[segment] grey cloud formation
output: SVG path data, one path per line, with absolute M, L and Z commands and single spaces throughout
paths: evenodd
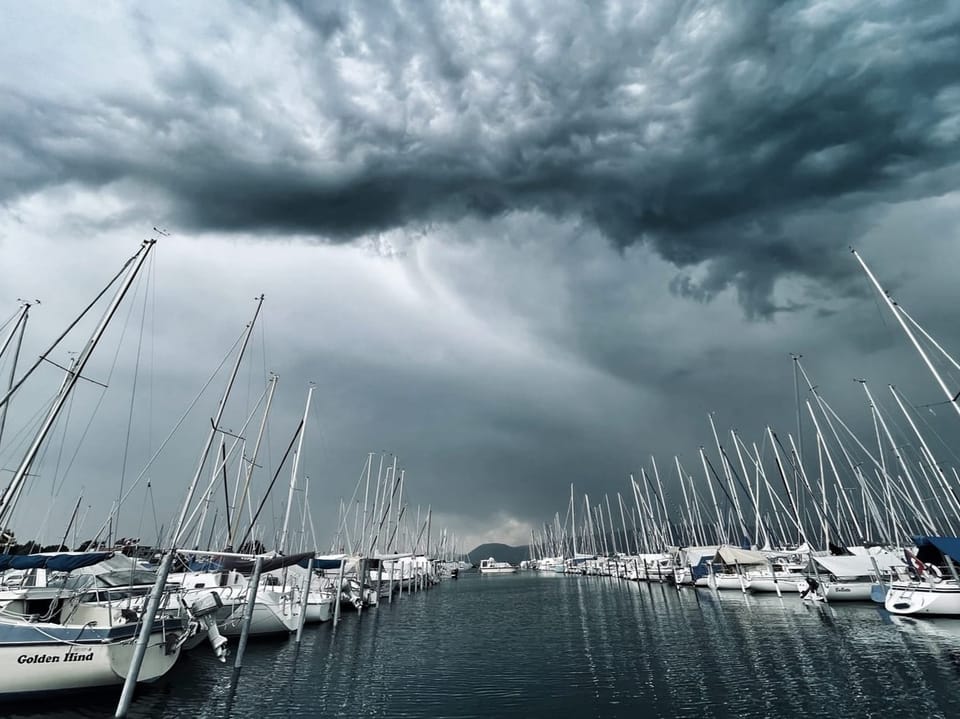
M 666 465 L 675 452 L 692 469 L 697 445 L 710 442 L 706 411 L 755 440 L 767 425 L 790 429 L 795 423 L 790 352 L 803 352 L 812 375 L 852 422 L 870 423 L 854 376 L 895 383 L 920 404 L 939 399 L 847 253 L 848 243 L 863 247 L 884 283 L 949 347 L 960 346 L 954 315 L 960 121 L 960 11 L 952 3 L 842 3 L 298 3 L 105 5 L 93 16 L 83 4 L 0 12 L 0 84 L 0 315 L 21 296 L 40 296 L 32 344 L 53 336 L 136 240 L 156 224 L 174 231 L 157 249 L 157 313 L 149 373 L 159 395 L 133 427 L 138 468 L 242 327 L 250 297 L 265 291 L 264 329 L 248 388 L 268 369 L 280 373 L 272 460 L 300 415 L 305 382 L 318 381 L 314 442 L 306 459 L 317 528 L 336 525 L 337 497 L 349 497 L 367 451 L 395 451 L 410 470 L 412 496 L 478 536 L 524 541 L 526 528 L 564 505 L 570 481 L 593 496 L 627 490 L 626 475 L 653 453 Z M 111 384 L 120 395 L 101 408 L 108 431 L 89 435 L 48 523 L 65 522 L 77 484 L 114 498 L 120 458 L 115 439 L 125 432 L 133 362 L 129 337 Z M 201 416 L 159 461 L 153 488 L 161 524 L 178 503 L 210 417 Z M 51 511 L 44 493 L 52 469 L 42 467 L 43 483 L 26 498 L 38 516 Z M 130 527 L 153 501 L 138 494 L 123 521 Z M 47 385 L 15 408 L 31 417 Z M 74 417 L 95 393 L 85 385 Z M 4 446 L 0 472 L 18 449 Z M 109 351 L 92 373 L 105 377 Z
M 708 262 L 705 274 L 680 273 L 670 286 L 681 295 L 706 301 L 732 285 L 750 314 L 764 316 L 789 308 L 771 299 L 776 279 L 789 273 L 843 283 L 849 274 L 837 254 L 858 237 L 874 204 L 940 194 L 955 182 L 960 134 L 960 11 L 950 3 L 741 3 L 688 2 L 655 4 L 436 4 L 402 3 L 248 6 L 229 19 L 210 19 L 198 36 L 173 43 L 183 54 L 191 41 L 205 43 L 210 51 L 172 57 L 162 38 L 164 15 L 136 18 L 151 76 L 82 101 L 38 100 L 23 90 L 1 95 L 5 164 L 0 190 L 5 200 L 50 184 L 73 182 L 95 185 L 129 181 L 166 199 L 168 223 L 196 230 L 271 231 L 343 241 L 394 228 L 531 210 L 591 222 L 619 247 L 645 242 L 679 269 Z M 277 78 L 254 68 L 273 61 L 286 68 Z

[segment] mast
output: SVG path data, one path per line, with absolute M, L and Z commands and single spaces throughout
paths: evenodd
M 3 355 L 15 335 L 17 335 L 17 342 L 15 347 L 6 390 L 8 394 L 12 391 L 16 370 L 29 313 L 31 302 L 23 302 L 13 327 L 0 348 L 0 357 Z M 0 406 L 0 446 L 2 446 L 2 441 L 8 409 L 8 402 Z
M 127 263 L 130 267 L 126 277 L 118 289 L 106 311 L 83 350 L 72 364 L 50 409 L 38 432 L 10 482 L 0 497 L 0 526 L 5 526 L 8 521 L 12 502 L 22 489 L 34 461 L 42 445 L 57 419 L 74 387 L 81 376 L 88 361 L 127 292 L 132 285 L 149 254 L 157 241 L 145 240 L 135 255 Z M 13 392 L 9 390 L 7 397 Z
M 587 524 L 589 532 L 592 552 L 593 555 L 598 554 L 593 522 L 592 519 L 592 515 L 588 495 L 585 494 L 585 500 L 587 519 Z
M 265 297 L 262 293 L 257 299 L 257 305 L 253 318 L 247 326 L 242 344 L 214 419 L 199 461 L 197 469 L 189 487 L 176 524 L 170 536 L 170 546 L 174 547 L 179 543 L 189 507 L 217 432 L 233 385 L 237 375 L 254 326 Z
M 574 485 L 572 482 L 570 486 L 571 490 L 570 508 L 571 514 L 571 530 L 572 536 L 573 558 L 576 559 L 577 552 L 576 531 L 577 529 L 575 519 Z
M 947 498 L 948 503 L 956 518 L 960 519 L 960 517 L 957 512 L 957 500 L 953 492 L 949 489 L 946 478 L 940 466 L 937 462 L 925 440 L 916 425 L 912 418 L 907 411 L 898 393 L 892 385 L 888 385 L 890 390 L 903 414 L 920 443 L 924 454 L 923 455 L 925 460 L 939 482 L 941 488 Z
M 227 547 L 232 549 L 234 540 L 239 529 L 243 507 L 249 494 L 249 488 L 256 463 L 272 401 L 278 380 L 278 376 L 271 373 L 269 381 L 269 389 L 265 407 L 252 454 L 249 460 L 247 470 L 245 474 L 244 485 L 239 497 L 235 502 L 235 509 L 234 516 L 227 542 Z
M 617 496 L 621 518 L 622 531 L 625 545 L 625 554 L 629 555 L 631 554 L 627 531 L 622 498 L 620 492 L 617 492 Z
M 365 541 L 368 517 L 368 505 L 370 482 L 373 456 L 373 452 L 369 452 L 367 460 L 364 497 L 363 512 L 363 520 L 360 535 L 360 547 L 363 548 Z
M 917 339 L 905 321 L 896 304 L 883 289 L 865 262 L 856 251 L 851 249 L 851 251 L 886 304 L 934 377 L 937 383 L 945 395 L 949 403 L 960 417 L 960 407 L 957 403 L 957 397 L 950 391 Z
M 671 526 L 667 510 L 662 486 L 655 458 L 651 454 L 651 461 L 653 470 L 657 485 L 657 489 L 663 513 L 663 521 L 666 525 L 667 534 L 671 545 L 675 545 L 673 534 L 672 526 Z
M 306 402 L 302 420 L 300 426 L 300 430 L 297 447 L 293 460 L 291 468 L 291 476 L 285 513 L 278 549 L 282 552 L 286 552 L 286 543 L 288 535 L 289 520 L 294 493 L 296 489 L 297 474 L 302 451 L 307 419 L 313 392 L 315 388 L 315 384 L 311 383 L 308 389 Z

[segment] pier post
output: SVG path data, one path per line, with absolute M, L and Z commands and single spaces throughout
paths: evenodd
M 153 626 L 154 620 L 159 607 L 160 600 L 165 588 L 174 553 L 172 549 L 164 555 L 158 568 L 157 575 L 145 612 L 141 617 L 141 624 L 134 651 L 124 683 L 120 699 L 114 717 L 121 718 L 125 717 L 129 709 Z
M 378 575 L 376 584 L 377 604 L 378 608 L 380 606 L 381 588 L 382 577 L 384 564 L 383 559 L 380 559 L 378 566 Z
M 298 645 L 301 641 L 303 629 L 305 622 L 313 569 L 315 558 L 311 557 L 308 563 L 307 570 L 307 574 L 304 582 L 303 591 L 300 604 L 300 615 L 295 640 Z
M 241 632 L 241 636 L 238 645 L 234 668 L 239 670 L 242 666 L 242 662 L 248 640 L 250 627 L 252 619 L 259 582 L 262 571 L 263 556 L 258 556 L 255 562 L 254 571 L 249 583 L 247 601 L 245 609 L 244 623 Z
M 391 562 L 390 574 L 388 587 L 389 591 L 389 598 L 388 603 L 392 605 L 393 599 L 393 583 L 395 572 L 395 563 Z M 381 561 L 381 569 L 383 565 Z
M 341 559 L 339 569 L 337 575 L 337 581 L 335 595 L 334 612 L 333 621 L 335 626 L 338 624 L 341 612 L 340 605 L 344 572 L 344 567 L 345 561 Z M 362 606 L 364 591 L 364 584 L 361 572 L 360 581 L 360 597 Z
M 362 556 L 359 560 L 357 573 L 360 584 L 361 601 L 360 605 L 357 609 L 358 615 L 362 613 L 363 603 L 365 600 L 365 589 L 367 585 L 367 577 L 368 573 L 367 564 L 367 559 Z M 379 595 L 376 600 L 379 602 Z

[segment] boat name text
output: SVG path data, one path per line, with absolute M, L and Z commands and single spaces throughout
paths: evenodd
M 68 662 L 79 662 L 92 661 L 94 656 L 93 652 L 82 653 L 70 652 L 63 656 L 44 654 L 20 655 L 17 660 L 18 664 L 38 664 Z

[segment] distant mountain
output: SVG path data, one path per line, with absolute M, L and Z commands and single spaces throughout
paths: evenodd
M 504 561 L 514 564 L 518 564 L 522 561 L 529 559 L 530 551 L 528 545 L 514 547 L 509 545 L 498 543 L 488 543 L 479 546 L 469 552 L 469 555 L 474 565 L 478 565 L 482 559 L 486 559 L 492 557 L 498 561 Z

